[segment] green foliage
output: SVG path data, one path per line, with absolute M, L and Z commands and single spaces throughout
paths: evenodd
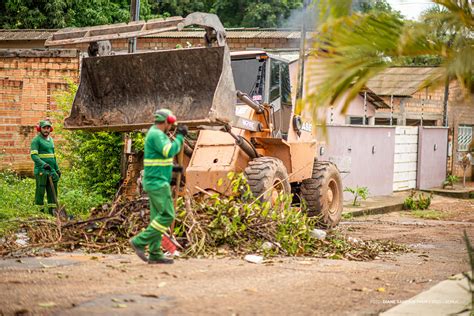
M 67 165 L 75 170 L 80 182 L 87 186 L 92 190 L 100 194 L 105 197 L 110 197 L 114 195 L 118 187 L 121 177 L 120 170 L 120 166 L 123 144 L 122 134 L 117 132 L 108 132 L 102 131 L 94 133 L 83 131 L 70 131 L 63 128 L 63 122 L 65 117 L 69 114 L 77 87 L 74 83 L 69 82 L 69 89 L 55 96 L 58 110 L 53 113 L 55 129 L 55 134 L 62 138 L 61 146 L 58 146 L 58 155 L 60 164 Z M 137 133 L 136 137 L 138 141 L 137 146 L 143 146 L 142 136 Z
M 443 188 L 447 188 L 445 187 L 450 186 L 452 188 L 454 188 L 454 184 L 459 181 L 459 177 L 458 177 L 454 175 L 448 175 L 446 179 L 446 180 L 443 181 Z
M 431 203 L 432 195 L 433 194 L 427 195 L 423 194 L 425 193 L 420 192 L 418 193 L 414 190 L 412 190 L 409 196 L 405 199 L 404 204 L 404 209 L 411 210 L 424 210 L 428 209 Z
M 217 194 L 212 194 L 201 200 L 188 201 L 192 204 L 185 209 L 182 199 L 178 203 L 176 235 L 187 239 L 189 245 L 187 255 L 207 255 L 215 252 L 222 247 L 226 247 L 235 252 L 261 251 L 260 246 L 266 241 L 272 243 L 276 248 L 266 253 L 281 253 L 291 255 L 301 255 L 309 251 L 313 243 L 309 230 L 317 224 L 317 219 L 307 217 L 306 213 L 295 207 L 291 207 L 291 196 L 281 195 L 273 206 L 269 203 L 256 200 L 249 203 L 253 196 L 242 174 L 229 173 L 230 187 L 234 195 L 227 197 Z
M 346 187 L 344 190 L 344 192 L 348 192 L 352 194 L 353 194 L 354 197 L 352 205 L 355 206 L 360 205 L 360 203 L 356 200 L 360 197 L 362 200 L 366 200 L 369 195 L 369 191 L 367 187 L 362 187 L 356 186 L 356 188 Z
M 0 5 L 0 26 L 4 28 L 30 28 L 34 29 L 41 28 L 54 28 L 77 27 L 126 22 L 130 21 L 130 14 L 129 1 L 123 0 L 43 0 L 36 1 L 27 0 L 5 0 Z M 157 12 L 153 12 L 156 5 L 154 1 L 145 0 L 141 0 L 140 9 L 140 18 L 146 20 L 162 16 Z
M 353 2 L 356 10 L 357 10 L 363 13 L 387 13 L 392 14 L 396 16 L 400 19 L 404 19 L 403 18 L 402 14 L 398 11 L 394 10 L 386 0 L 381 0 L 357 1 L 357 0 Z
M 48 218 L 49 216 L 41 212 L 39 207 L 34 205 L 35 184 L 35 180 L 30 178 L 22 178 L 11 172 L 5 171 L 0 173 L 0 203 L 0 236 L 17 226 L 18 220 L 36 218 Z M 80 217 L 87 214 L 90 208 L 106 202 L 104 198 L 91 190 L 81 182 L 76 170 L 73 169 L 63 172 L 59 185 L 59 192 L 58 197 L 60 204 L 65 206 L 68 214 Z
M 0 26 L 4 28 L 52 28 L 77 27 L 126 22 L 130 20 L 130 1 L 120 0 L 53 0 L 49 1 L 43 0 L 36 1 L 28 0 L 6 0 L 0 4 L 0 12 L 5 13 L 0 16 Z M 267 0 L 263 1 L 253 0 L 240 0 L 236 1 L 226 0 L 219 0 L 215 1 L 207 0 L 192 1 L 188 0 L 179 1 L 173 0 L 154 1 L 148 0 L 140 0 L 140 18 L 146 20 L 159 17 L 180 16 L 185 16 L 193 12 L 207 12 L 216 13 L 226 27 L 277 27 L 290 16 L 292 10 L 302 6 L 302 0 Z
M 302 7 L 303 0 L 267 0 L 263 1 L 247 0 L 240 0 L 236 1 L 230 0 L 216 0 L 211 8 L 211 12 L 218 15 L 225 27 L 277 27 L 290 17 L 292 10 L 297 9 Z
M 311 235 L 313 229 L 319 225 L 319 218 L 308 217 L 304 206 L 295 206 L 291 204 L 292 195 L 280 195 L 274 204 L 255 200 L 242 174 L 229 173 L 228 178 L 234 195 L 227 197 L 217 194 L 209 194 L 202 199 L 188 200 L 179 199 L 177 209 L 177 225 L 175 229 L 175 234 L 185 247 L 187 256 L 208 256 L 231 253 L 236 254 L 258 253 L 267 256 L 281 255 L 300 256 L 315 256 L 336 259 L 365 260 L 374 258 L 381 252 L 402 250 L 399 246 L 382 242 L 361 242 L 353 245 L 347 237 L 336 231 L 329 231 L 325 240 L 318 240 Z

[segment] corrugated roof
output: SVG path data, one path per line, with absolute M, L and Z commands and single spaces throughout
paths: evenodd
M 231 39 L 238 38 L 244 38 L 251 39 L 253 38 L 300 39 L 300 31 L 289 29 L 269 29 L 244 28 L 240 29 L 227 29 L 227 38 Z M 0 40 L 6 41 L 15 40 L 45 40 L 58 30 L 54 29 L 40 29 L 36 30 L 32 29 L 13 30 L 9 29 L 0 29 Z M 201 29 L 187 29 L 182 31 L 170 31 L 146 36 L 144 37 L 161 38 L 204 38 L 204 31 Z M 308 38 L 314 35 L 309 32 L 307 34 Z
M 275 38 L 282 39 L 280 38 L 291 39 L 300 39 L 300 32 L 296 30 L 288 30 L 284 29 L 280 30 L 276 29 L 237 29 L 228 29 L 227 32 L 227 39 L 240 38 L 246 38 L 250 39 L 255 38 Z M 205 33 L 202 29 L 195 29 L 194 30 L 174 31 L 159 33 L 150 35 L 145 37 L 160 38 L 203 38 Z
M 10 41 L 17 40 L 15 41 L 22 40 L 45 40 L 51 35 L 57 31 L 56 29 L 26 29 L 18 30 L 4 29 L 0 29 L 0 40 L 7 41 L 12 40 Z
M 420 87 L 424 82 L 440 73 L 440 68 L 432 67 L 393 67 L 387 69 L 370 80 L 368 81 L 367 86 L 378 95 L 384 96 L 388 96 L 392 95 L 397 96 L 410 96 L 417 92 L 420 88 Z

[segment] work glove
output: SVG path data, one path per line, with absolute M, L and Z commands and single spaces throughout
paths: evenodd
M 173 165 L 172 171 L 178 173 L 182 173 L 183 171 L 183 167 L 178 165 Z
M 43 165 L 43 169 L 49 171 L 51 171 L 52 170 L 50 165 L 46 163 Z
M 185 137 L 188 133 L 188 127 L 185 125 L 178 125 L 176 133 L 179 134 L 183 135 Z

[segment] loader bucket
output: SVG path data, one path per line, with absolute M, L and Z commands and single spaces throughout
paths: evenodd
M 167 108 L 173 111 L 180 122 L 191 126 L 208 125 L 218 125 L 233 121 L 235 109 L 235 89 L 230 62 L 230 55 L 227 47 L 214 47 L 212 48 L 194 48 L 85 58 L 82 62 L 80 84 L 73 103 L 70 115 L 65 121 L 65 127 L 69 129 L 131 131 L 149 127 L 153 122 L 155 109 Z

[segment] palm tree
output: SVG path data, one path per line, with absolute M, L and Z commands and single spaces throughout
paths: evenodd
M 316 117 L 319 108 L 340 101 L 344 103 L 343 112 L 347 110 L 350 103 L 365 86 L 368 80 L 388 67 L 399 64 L 405 59 L 428 55 L 438 56 L 441 62 L 439 69 L 424 85 L 442 85 L 453 78 L 458 81 L 467 99 L 474 90 L 474 30 L 473 7 L 469 0 L 432 0 L 438 7 L 425 13 L 422 22 L 402 21 L 397 14 L 382 12 L 353 13 L 343 8 L 350 8 L 351 0 L 321 0 L 319 9 L 320 23 L 312 50 L 317 60 L 309 70 L 310 81 L 314 92 L 308 93 L 305 103 Z

